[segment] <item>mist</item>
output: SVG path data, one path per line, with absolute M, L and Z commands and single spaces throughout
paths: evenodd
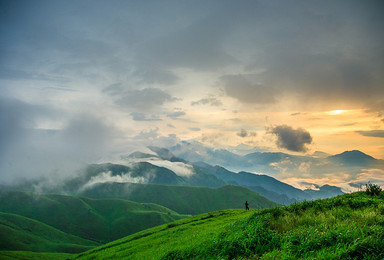
M 117 141 L 118 137 L 118 131 L 111 125 L 93 115 L 84 114 L 72 116 L 65 121 L 61 129 L 43 129 L 38 126 L 45 120 L 60 117 L 65 120 L 65 116 L 61 117 L 60 111 L 53 111 L 43 106 L 38 106 L 15 100 L 3 98 L 1 102 L 0 117 L 1 126 L 0 127 L 1 140 L 0 153 L 0 182 L 9 182 L 20 179 L 29 179 L 48 176 L 56 178 L 59 178 L 75 174 L 77 170 L 87 164 L 104 160 L 113 154 L 113 148 Z
M 128 173 L 123 174 L 119 175 L 112 175 L 111 171 L 107 171 L 109 172 L 103 172 L 93 177 L 77 191 L 81 192 L 97 184 L 109 182 L 122 183 L 145 183 L 147 182 L 145 178 L 143 177 L 133 177 Z

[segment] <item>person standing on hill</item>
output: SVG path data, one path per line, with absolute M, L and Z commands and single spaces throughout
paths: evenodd
M 247 200 L 245 203 L 245 209 L 248 210 L 249 210 L 249 205 Z

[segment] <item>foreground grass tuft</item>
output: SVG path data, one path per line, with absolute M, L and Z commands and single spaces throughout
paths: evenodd
M 382 191 L 381 187 L 379 185 L 375 184 L 368 183 L 368 184 L 364 185 L 366 186 L 365 191 L 367 195 L 373 196 L 377 195 L 376 196 L 380 195 L 380 194 Z

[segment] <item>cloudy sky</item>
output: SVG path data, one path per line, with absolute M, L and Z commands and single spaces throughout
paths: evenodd
M 171 145 L 180 140 L 196 140 L 210 146 L 221 148 L 245 144 L 267 151 L 279 151 L 303 154 L 321 151 L 332 154 L 357 149 L 384 160 L 384 21 L 382 1 L 355 1 L 351 0 L 325 1 L 292 0 L 234 1 L 141 1 L 73 1 L 24 1 L 0 0 L 0 19 L 0 148 L 1 178 L 8 179 L 13 175 L 34 174 L 50 169 L 71 171 L 78 163 L 95 161 L 113 154 L 133 152 L 136 143 Z

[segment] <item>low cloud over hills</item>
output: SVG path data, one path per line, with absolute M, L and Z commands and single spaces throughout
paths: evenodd
M 185 142 L 169 149 L 154 147 L 150 147 L 149 154 L 138 151 L 122 157 L 118 163 L 91 164 L 74 176 L 66 178 L 59 184 L 53 184 L 47 181 L 30 181 L 17 187 L 34 191 L 70 194 L 87 194 L 101 188 L 114 183 L 119 187 L 124 187 L 124 193 L 135 193 L 134 187 L 151 184 L 162 185 L 208 187 L 221 187 L 229 184 L 246 187 L 276 202 L 286 204 L 298 201 L 335 196 L 343 193 L 340 187 L 329 186 L 333 183 L 320 183 L 312 180 L 316 174 L 318 178 L 342 169 L 349 169 L 355 173 L 355 180 L 352 174 L 349 182 L 343 184 L 343 188 L 347 187 L 356 189 L 356 183 L 360 183 L 368 175 L 360 174 L 362 170 L 371 167 L 379 167 L 382 162 L 360 152 L 354 151 L 321 158 L 310 156 L 299 156 L 281 153 L 255 152 L 243 156 L 224 150 L 215 150 L 201 146 L 199 150 L 189 149 L 187 153 L 185 148 L 197 147 L 198 144 L 190 144 Z M 293 186 L 272 176 L 282 176 L 298 184 Z M 301 173 L 303 178 L 289 179 L 290 172 Z M 241 168 L 245 170 L 237 172 L 230 170 L 234 168 Z M 254 174 L 255 170 L 260 173 Z M 362 158 L 360 162 L 357 158 Z

